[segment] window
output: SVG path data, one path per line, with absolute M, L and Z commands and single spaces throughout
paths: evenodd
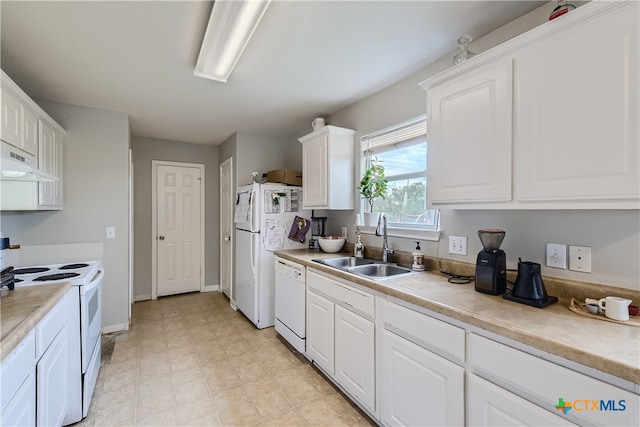
M 390 228 L 402 228 L 414 230 L 439 230 L 439 213 L 437 209 L 427 209 L 426 197 L 427 187 L 427 158 L 426 117 L 422 117 L 363 137 L 361 144 L 363 155 L 363 170 L 368 167 L 374 157 L 385 167 L 385 176 L 388 181 L 387 196 L 385 200 L 376 199 L 373 210 L 385 214 Z

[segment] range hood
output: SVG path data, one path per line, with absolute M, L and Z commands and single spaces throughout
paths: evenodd
M 32 155 L 10 145 L 2 140 L 0 160 L 0 181 L 45 182 L 58 182 L 58 177 L 52 175 L 41 171 L 37 169 L 37 162 L 35 156 Z

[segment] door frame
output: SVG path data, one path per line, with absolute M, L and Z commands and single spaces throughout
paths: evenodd
M 222 202 L 220 206 L 220 254 L 222 254 L 222 240 L 224 237 L 222 227 L 222 221 L 223 215 L 228 215 L 230 219 L 230 255 L 229 278 L 230 284 L 229 294 L 230 304 L 235 310 L 235 296 L 233 292 L 234 266 L 235 256 L 234 257 L 235 235 L 234 236 L 235 229 L 233 220 L 234 198 L 236 189 L 234 186 L 233 161 L 233 157 L 229 157 L 219 165 L 220 181 L 219 179 L 220 191 L 220 195 L 222 195 L 222 168 L 228 164 L 231 180 L 230 185 L 231 187 L 229 205 L 231 211 L 224 212 Z M 222 286 L 222 280 L 220 280 L 219 292 L 223 293 Z M 220 265 L 220 272 L 222 272 L 222 265 Z
M 200 250 L 200 292 L 204 292 L 205 284 L 204 278 L 205 276 L 205 229 L 204 225 L 205 205 L 205 165 L 203 164 L 170 161 L 152 160 L 152 218 L 151 229 L 152 251 L 152 289 L 151 300 L 157 299 L 157 237 L 155 233 L 157 229 L 157 170 L 158 166 L 167 166 L 196 168 L 200 170 L 201 177 L 200 194 L 200 223 L 201 227 Z

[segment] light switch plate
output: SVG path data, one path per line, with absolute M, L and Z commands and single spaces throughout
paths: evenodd
M 563 269 L 567 269 L 567 247 L 563 244 L 559 244 L 547 243 L 546 254 L 546 265 L 553 268 Z
M 582 246 L 569 246 L 569 269 L 573 271 L 585 272 L 586 273 L 591 273 L 591 248 Z
M 449 253 L 452 254 L 463 255 L 467 256 L 467 237 L 463 236 L 449 236 Z
M 113 239 L 116 237 L 115 234 L 115 227 L 106 227 L 106 238 L 109 239 Z

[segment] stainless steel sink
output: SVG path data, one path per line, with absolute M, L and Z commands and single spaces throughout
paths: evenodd
M 349 272 L 365 276 L 372 278 L 382 278 L 400 275 L 404 274 L 408 274 L 412 272 L 411 270 L 406 268 L 388 264 L 371 264 L 369 265 L 365 265 L 353 267 L 349 269 Z
M 352 257 L 339 257 L 335 258 L 323 259 L 313 260 L 332 267 L 341 269 L 364 265 L 373 264 L 375 261 L 367 259 Z
M 376 280 L 400 275 L 411 274 L 412 270 L 392 264 L 379 262 L 375 260 L 352 257 L 335 257 L 337 258 L 315 259 L 313 261 L 341 270 Z

